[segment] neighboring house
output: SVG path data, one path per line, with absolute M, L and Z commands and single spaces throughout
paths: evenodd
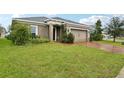
M 0 26 L 0 38 L 4 38 L 5 36 L 5 32 L 6 32 L 5 28 L 4 28 Z
M 107 33 L 109 32 L 103 31 L 102 30 L 103 40 L 107 40 L 113 38 Z
M 4 38 L 5 34 L 4 32 L 0 32 L 0 38 Z
M 32 34 L 37 35 L 44 38 L 48 38 L 51 41 L 61 41 L 62 33 L 64 32 L 63 30 L 63 26 L 66 27 L 68 33 L 69 32 L 73 33 L 73 34 L 75 38 L 74 42 L 79 42 L 88 41 L 89 38 L 88 27 L 87 25 L 76 22 L 69 20 L 68 20 L 58 17 L 46 18 L 48 17 L 27 17 L 25 18 L 14 18 L 13 21 L 15 20 L 21 22 L 29 24 L 31 27 Z

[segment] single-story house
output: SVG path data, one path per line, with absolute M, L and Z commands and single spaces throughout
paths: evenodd
M 87 41 L 89 40 L 88 25 L 79 23 L 74 21 L 69 20 L 58 17 L 46 18 L 48 17 L 25 17 L 23 18 L 13 18 L 13 22 L 15 20 L 21 22 L 29 24 L 31 26 L 31 30 L 32 34 L 34 34 L 44 38 L 48 38 L 51 41 L 60 41 L 62 36 L 63 30 L 63 26 L 66 27 L 67 31 L 66 29 L 67 33 L 71 32 L 74 36 L 75 38 L 74 42 L 80 42 Z
M 4 32 L 0 32 L 0 38 L 3 38 L 5 36 Z
M 1 28 L 0 31 L 0 38 L 4 38 L 5 36 L 5 28 Z

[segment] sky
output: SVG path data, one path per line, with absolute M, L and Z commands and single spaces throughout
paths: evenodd
M 121 18 L 124 18 L 124 15 L 117 14 L 119 15 L 113 14 L 0 14 L 0 24 L 6 28 L 6 30 L 11 23 L 12 19 L 12 18 L 27 17 L 37 17 L 41 16 L 50 17 L 57 17 L 55 16 L 67 19 L 78 22 L 91 25 L 94 25 L 99 18 L 102 22 L 102 25 L 105 26 L 110 20 L 113 16 L 117 16 Z

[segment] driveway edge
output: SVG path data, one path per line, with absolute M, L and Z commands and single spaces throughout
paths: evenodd
M 116 78 L 124 78 L 124 67 L 123 67 L 120 72 L 117 76 Z

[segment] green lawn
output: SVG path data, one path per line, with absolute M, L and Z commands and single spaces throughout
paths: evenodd
M 110 44 L 115 46 L 124 47 L 124 45 L 121 44 L 121 42 L 116 42 L 105 40 L 101 41 L 97 41 L 97 42 L 105 44 Z
M 33 45 L 19 46 L 15 46 L 10 43 L 10 41 L 2 39 L 0 41 L 0 77 L 47 77 L 94 77 L 116 77 L 119 72 L 124 65 L 124 55 L 120 54 L 114 54 L 102 51 L 94 48 L 90 48 L 80 45 L 65 45 L 57 43 L 48 43 Z

